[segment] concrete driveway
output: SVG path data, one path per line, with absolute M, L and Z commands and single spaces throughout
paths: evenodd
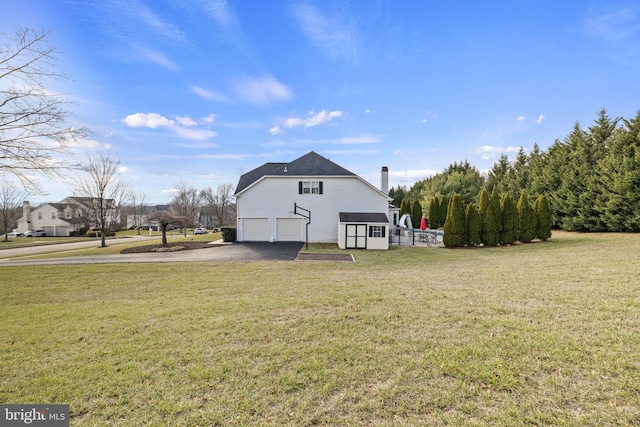
M 6 255 L 0 250 L 0 266 L 55 265 L 82 264 L 136 263 L 179 262 L 207 262 L 230 261 L 256 261 L 261 260 L 284 261 L 294 260 L 302 247 L 303 242 L 245 242 L 237 243 L 214 245 L 210 248 L 172 252 L 157 252 L 144 253 L 69 257 L 34 260 L 14 260 L 6 259 Z

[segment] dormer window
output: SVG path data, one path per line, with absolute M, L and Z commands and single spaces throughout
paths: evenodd
M 299 194 L 308 194 L 319 195 L 323 194 L 323 181 L 299 181 Z

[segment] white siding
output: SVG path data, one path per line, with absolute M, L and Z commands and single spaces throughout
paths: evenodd
M 309 227 L 309 242 L 338 242 L 338 230 L 339 212 L 374 212 L 388 214 L 389 209 L 387 197 L 373 186 L 365 182 L 356 176 L 301 177 L 297 176 L 289 177 L 267 177 L 248 188 L 238 195 L 236 201 L 239 229 L 245 218 L 250 217 L 263 216 L 269 218 L 270 231 L 269 240 L 277 240 L 277 229 L 276 218 L 293 217 L 294 203 L 311 211 L 311 223 Z M 298 194 L 298 181 L 323 181 L 323 194 Z M 247 240 L 247 234 L 239 231 L 238 240 Z

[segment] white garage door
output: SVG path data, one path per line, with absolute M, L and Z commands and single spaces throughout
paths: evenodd
M 267 218 L 245 218 L 242 220 L 243 230 L 243 241 L 269 241 L 269 224 Z
M 303 236 L 303 218 L 277 218 L 277 241 L 304 241 Z

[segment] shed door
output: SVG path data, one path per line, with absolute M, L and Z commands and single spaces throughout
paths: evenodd
M 348 249 L 366 249 L 367 225 L 365 224 L 346 224 L 346 228 L 345 239 L 346 237 L 345 248 Z
M 244 218 L 242 223 L 243 227 L 243 241 L 269 241 L 269 227 L 268 218 Z
M 278 218 L 276 223 L 277 225 L 277 241 L 297 241 L 299 242 L 304 241 L 303 236 L 303 222 L 302 218 Z

